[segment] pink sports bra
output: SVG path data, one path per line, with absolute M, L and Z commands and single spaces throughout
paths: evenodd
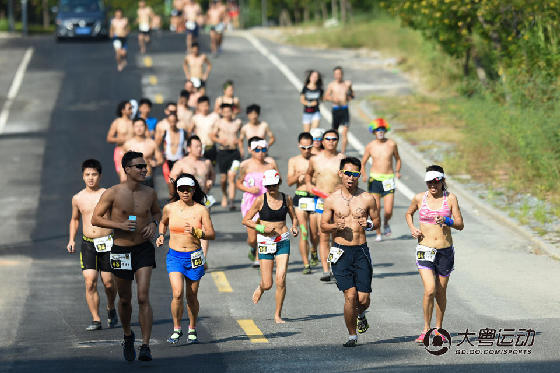
M 444 216 L 451 217 L 451 210 L 448 203 L 447 198 L 448 193 L 444 191 L 443 198 L 443 202 L 441 207 L 437 210 L 431 210 L 427 203 L 427 197 L 429 192 L 426 192 L 423 198 L 421 207 L 419 211 L 419 219 L 420 223 L 427 224 L 436 224 L 436 217 L 439 216 L 446 217 Z

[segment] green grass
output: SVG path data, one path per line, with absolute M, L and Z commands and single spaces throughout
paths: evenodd
M 28 24 L 28 32 L 32 34 L 49 33 L 54 33 L 55 29 L 55 25 L 49 25 L 48 29 L 43 28 L 42 24 Z M 0 21 L 0 31 L 8 31 L 9 27 L 8 20 L 3 18 Z M 14 26 L 16 32 L 22 32 L 22 22 L 15 22 Z

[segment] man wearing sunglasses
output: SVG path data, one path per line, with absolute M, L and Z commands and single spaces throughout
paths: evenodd
M 135 335 L 131 329 L 132 299 L 132 281 L 136 278 L 139 313 L 139 318 L 142 334 L 142 343 L 139 355 L 139 360 L 148 361 L 152 359 L 149 344 L 151 333 L 153 317 L 149 297 L 149 292 L 152 269 L 156 267 L 155 256 L 155 250 L 151 242 L 157 229 L 157 221 L 162 217 L 156 192 L 152 188 L 142 185 L 147 175 L 147 165 L 141 153 L 128 151 L 122 158 L 122 166 L 127 178 L 125 182 L 114 186 L 104 192 L 94 210 L 91 224 L 99 227 L 113 229 L 114 235 L 114 243 L 110 256 L 111 268 L 116 281 L 119 298 L 119 314 L 124 333 L 123 353 L 125 360 L 132 361 L 137 356 L 134 347 Z
M 321 214 L 323 211 L 324 198 L 336 190 L 340 182 L 338 173 L 340 161 L 344 158 L 343 154 L 338 152 L 337 148 L 339 136 L 337 132 L 331 129 L 326 131 L 323 136 L 323 144 L 324 150 L 319 154 L 310 159 L 309 166 L 306 175 L 306 182 L 308 190 L 312 192 L 316 195 L 316 213 Z M 319 248 L 321 255 L 321 261 L 323 269 L 323 274 L 320 281 L 331 281 L 333 278 L 327 260 L 329 249 L 330 234 L 321 231 L 320 226 L 318 227 L 319 235 Z M 317 219 L 317 224 L 320 225 L 320 219 Z
M 358 187 L 361 165 L 360 160 L 354 157 L 348 157 L 340 161 L 338 175 L 341 180 L 341 186 L 325 200 L 324 211 L 321 220 L 321 231 L 333 234 L 333 247 L 330 248 L 329 259 L 339 290 L 344 292 L 345 301 L 344 310 L 344 318 L 350 337 L 343 347 L 355 347 L 357 343 L 357 332 L 365 333 L 369 327 L 365 315 L 365 310 L 369 307 L 370 301 L 372 274 L 372 261 L 367 244 L 365 230 L 371 230 L 379 225 L 377 206 L 373 196 Z

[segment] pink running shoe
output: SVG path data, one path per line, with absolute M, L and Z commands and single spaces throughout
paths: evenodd
M 425 336 L 427 331 L 423 331 L 420 335 L 415 341 L 417 343 L 423 343 L 424 341 Z

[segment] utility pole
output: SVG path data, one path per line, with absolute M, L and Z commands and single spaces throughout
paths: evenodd
M 27 6 L 28 0 L 21 0 L 22 8 L 22 32 L 23 36 L 27 36 L 28 34 L 28 21 Z
M 14 0 L 8 0 L 8 17 L 9 31 L 12 32 L 15 30 L 14 13 Z
M 261 0 L 261 18 L 262 18 L 261 22 L 263 27 L 266 27 L 267 25 L 267 0 Z

